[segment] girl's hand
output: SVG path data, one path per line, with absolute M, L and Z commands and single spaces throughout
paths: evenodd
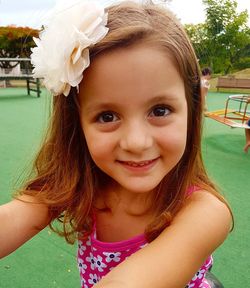
M 41 204 L 36 204 L 34 197 L 25 196 L 21 196 L 19 200 L 15 199 L 8 203 L 0 206 L 0 258 L 6 256 L 15 250 L 24 243 L 31 238 L 41 230 L 46 227 L 49 221 L 48 216 L 48 208 Z

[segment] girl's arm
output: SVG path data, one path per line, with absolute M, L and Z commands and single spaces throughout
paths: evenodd
M 200 191 L 192 194 L 187 201 L 186 205 L 177 215 L 171 225 L 167 228 L 152 242 L 144 248 L 134 254 L 114 269 L 95 286 L 97 288 L 182 288 L 189 282 L 205 261 L 210 254 L 225 240 L 230 230 L 232 221 L 230 212 L 226 206 L 213 195 L 204 191 Z
M 41 204 L 36 204 L 33 197 L 26 196 L 22 196 L 19 200 L 15 199 L 8 203 L 0 206 L 0 258 L 6 256 L 15 250 L 36 234 L 41 230 L 47 226 L 49 220 L 48 217 L 48 211 L 47 207 Z

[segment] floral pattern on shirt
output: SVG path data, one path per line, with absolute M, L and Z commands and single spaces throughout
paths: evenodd
M 126 258 L 147 245 L 144 235 L 141 235 L 129 240 L 113 243 L 107 243 L 99 241 L 95 238 L 95 233 L 92 233 L 85 242 L 81 240 L 78 241 L 78 264 L 81 280 L 81 288 L 90 288 L 94 286 L 98 281 L 121 262 L 126 261 Z M 207 271 L 212 265 L 212 257 L 210 256 L 205 262 L 186 286 L 185 288 L 211 288 L 209 284 L 205 279 L 205 275 Z

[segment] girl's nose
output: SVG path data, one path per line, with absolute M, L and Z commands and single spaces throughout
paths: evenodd
M 124 150 L 134 153 L 140 153 L 150 148 L 153 144 L 153 138 L 147 125 L 143 125 L 136 123 L 134 123 L 129 125 L 122 130 L 122 133 L 120 141 L 120 147 Z

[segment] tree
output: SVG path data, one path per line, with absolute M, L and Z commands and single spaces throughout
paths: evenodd
M 211 66 L 213 66 L 214 71 L 219 72 L 223 71 L 226 74 L 237 66 L 242 61 L 244 57 L 250 57 L 250 54 L 246 55 L 246 47 L 250 45 L 250 29 L 247 25 L 248 18 L 248 14 L 247 10 L 237 13 L 237 1 L 233 0 L 203 0 L 203 4 L 205 5 L 206 15 L 206 25 L 207 35 L 206 48 L 209 52 L 209 61 Z
M 231 70 L 249 68 L 250 66 L 250 28 L 247 26 L 248 14 L 246 10 L 240 13 L 236 13 L 237 3 L 238 2 L 230 0 L 221 0 L 220 2 L 213 0 L 203 0 L 203 4 L 205 5 L 206 15 L 205 23 L 196 24 L 196 25 L 191 24 L 185 25 L 186 30 L 190 38 L 195 50 L 201 66 L 211 66 L 214 72 L 228 74 Z
M 210 54 L 206 47 L 208 47 L 209 43 L 209 41 L 207 33 L 207 25 L 204 23 L 200 23 L 198 24 L 187 24 L 185 25 L 185 29 L 188 35 L 196 53 L 196 54 L 201 66 L 210 66 Z
M 31 53 L 31 48 L 35 46 L 33 39 L 33 37 L 38 37 L 38 30 L 27 27 L 22 27 L 8 26 L 6 27 L 0 27 L 0 58 L 24 58 L 22 57 L 28 58 Z M 12 68 L 19 63 L 13 63 L 6 61 L 7 62 L 2 61 L 4 62 L 0 62 L 0 68 Z

